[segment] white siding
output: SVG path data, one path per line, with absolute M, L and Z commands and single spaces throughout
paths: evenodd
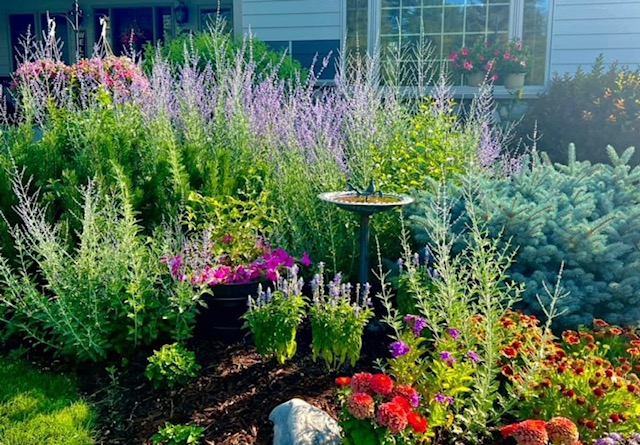
M 606 63 L 616 62 L 636 69 L 640 64 L 640 1 L 636 0 L 555 0 L 551 44 L 550 73 L 573 73 L 580 66 L 588 70 L 598 55 L 603 53 Z
M 266 41 L 321 40 L 335 40 L 341 38 L 342 28 L 342 9 L 341 0 L 242 0 L 242 6 L 243 28 L 244 32 L 250 31 L 259 38 Z

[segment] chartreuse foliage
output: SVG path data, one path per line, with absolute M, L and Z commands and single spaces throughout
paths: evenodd
M 153 445 L 197 445 L 201 443 L 204 435 L 204 428 L 194 425 L 183 425 L 179 424 L 175 425 L 167 421 L 164 426 L 160 428 L 157 433 L 152 436 L 151 441 Z
M 39 372 L 21 361 L 2 357 L 0 361 L 0 378 L 3 383 L 0 387 L 0 442 L 4 445 L 89 445 L 94 443 L 91 430 L 94 419 L 94 415 L 89 406 L 79 399 L 75 383 L 67 377 L 47 374 Z
M 195 355 L 193 352 L 186 349 L 178 343 L 164 345 L 160 350 L 156 350 L 148 359 L 149 363 L 146 368 L 145 375 L 148 379 L 152 381 L 155 388 L 166 387 L 173 388 L 176 384 L 183 385 L 187 383 L 189 379 L 196 376 L 201 367 L 196 361 Z
M 575 148 L 570 146 L 568 164 L 552 164 L 545 155 L 534 154 L 522 172 L 507 178 L 477 177 L 477 186 L 470 194 L 464 195 L 461 187 L 450 184 L 448 194 L 456 203 L 453 207 L 453 219 L 458 221 L 451 231 L 460 235 L 465 227 L 469 205 L 473 203 L 479 218 L 486 221 L 486 227 L 491 236 L 509 240 L 518 252 L 509 270 L 511 277 L 526 284 L 523 300 L 527 311 L 539 312 L 536 294 L 544 295 L 542 283 L 551 283 L 564 261 L 563 288 L 570 294 L 560 302 L 560 310 L 567 311 L 558 321 L 562 326 L 588 325 L 593 318 L 602 318 L 620 325 L 636 323 L 640 318 L 640 252 L 637 248 L 640 242 L 640 168 L 631 169 L 628 162 L 633 153 L 632 147 L 619 156 L 612 147 L 608 148 L 610 164 L 594 164 L 576 160 Z M 421 209 L 414 218 L 417 240 L 429 243 L 430 236 L 421 226 L 422 216 L 433 197 L 426 193 L 421 200 Z

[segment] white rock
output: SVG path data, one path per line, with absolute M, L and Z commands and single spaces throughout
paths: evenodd
M 336 445 L 341 443 L 340 436 L 340 428 L 337 422 L 324 411 L 311 405 L 300 399 L 295 398 L 276 406 L 268 417 L 274 424 L 274 436 L 273 445 Z

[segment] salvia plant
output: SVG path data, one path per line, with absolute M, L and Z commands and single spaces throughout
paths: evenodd
M 313 359 L 322 358 L 329 369 L 337 369 L 347 362 L 354 366 L 361 354 L 363 331 L 369 321 L 374 315 L 369 294 L 370 287 L 368 283 L 361 287 L 358 283 L 355 287 L 355 298 L 353 294 L 354 289 L 350 283 L 343 283 L 341 273 L 336 274 L 333 280 L 325 284 L 324 279 L 324 267 L 320 263 L 319 271 L 311 282 L 312 294 L 312 303 L 309 310 L 309 314 L 312 332 L 312 347 Z
M 298 328 L 304 317 L 307 304 L 302 292 L 303 280 L 297 276 L 297 265 L 289 268 L 289 277 L 279 277 L 274 292 L 268 287 L 265 291 L 260 284 L 257 296 L 248 298 L 248 309 L 243 317 L 246 321 L 244 327 L 249 328 L 253 336 L 258 353 L 264 356 L 274 356 L 281 365 L 295 355 L 297 347 L 296 339 Z

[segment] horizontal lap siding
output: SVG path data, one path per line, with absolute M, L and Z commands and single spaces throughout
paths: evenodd
M 591 0 L 556 0 L 553 19 L 553 32 L 551 44 L 551 60 L 550 65 L 552 73 L 574 73 L 580 65 L 584 69 L 589 69 L 599 54 L 604 54 L 606 64 L 616 61 L 623 65 L 628 65 L 634 69 L 640 65 L 640 1 L 636 0 Z
M 246 32 L 250 31 L 260 39 L 268 41 L 299 40 L 333 40 L 341 38 L 342 28 L 342 9 L 341 0 L 242 0 L 243 30 Z

